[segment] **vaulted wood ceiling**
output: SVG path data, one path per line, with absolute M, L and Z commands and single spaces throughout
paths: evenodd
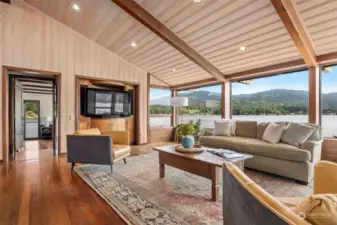
M 136 2 L 177 35 L 224 74 L 229 75 L 249 70 L 302 59 L 302 57 L 272 4 L 270 0 L 203 0 L 203 4 L 197 5 L 190 0 L 137 0 Z M 214 77 L 140 23 L 110 0 L 77 0 L 76 2 L 80 7 L 80 12 L 75 12 L 71 7 L 72 2 L 68 0 L 25 0 L 30 4 L 63 23 L 147 71 L 152 75 L 170 86 L 210 79 Z M 337 51 L 336 39 L 337 29 L 337 16 L 334 12 L 337 8 L 337 1 L 327 0 L 295 0 L 296 6 L 313 43 L 316 54 L 320 55 Z M 248 52 L 239 51 L 240 46 L 248 46 Z M 130 46 L 131 41 L 137 43 L 136 49 Z

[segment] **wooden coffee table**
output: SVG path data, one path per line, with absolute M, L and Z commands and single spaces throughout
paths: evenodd
M 220 183 L 221 169 L 225 161 L 228 161 L 238 166 L 242 170 L 244 170 L 244 161 L 253 157 L 252 155 L 243 154 L 243 157 L 234 159 L 228 160 L 205 151 L 201 153 L 181 153 L 176 151 L 174 146 L 165 146 L 163 147 L 154 147 L 153 150 L 158 151 L 159 155 L 159 162 L 160 176 L 162 179 L 165 175 L 165 165 L 177 168 L 208 179 L 212 180 L 212 200 L 217 201 L 219 197 Z

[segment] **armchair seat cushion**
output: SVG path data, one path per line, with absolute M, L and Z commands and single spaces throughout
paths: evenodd
M 127 145 L 117 145 L 113 144 L 112 149 L 112 153 L 113 153 L 112 155 L 114 160 L 116 160 L 123 157 L 123 158 L 129 155 L 130 155 L 131 149 L 131 147 Z

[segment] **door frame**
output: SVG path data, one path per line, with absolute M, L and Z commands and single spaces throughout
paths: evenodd
M 40 101 L 38 100 L 24 100 L 23 104 L 24 106 L 24 138 L 25 142 L 27 140 L 35 140 L 40 138 L 40 113 L 41 115 L 40 108 L 41 110 L 40 105 Z M 26 114 L 25 103 L 38 103 L 38 137 L 36 138 L 26 138 Z
M 62 155 L 60 150 L 61 146 L 61 122 L 62 118 L 61 117 L 61 87 L 62 81 L 61 83 L 62 78 L 61 73 L 57 72 L 38 70 L 26 68 L 15 67 L 3 65 L 2 68 L 2 141 L 3 161 L 6 162 L 9 160 L 9 148 L 11 147 L 12 139 L 12 135 L 13 129 L 12 124 L 10 121 L 14 118 L 10 115 L 9 104 L 10 99 L 9 88 L 9 71 L 22 71 L 32 73 L 28 76 L 22 75 L 28 78 L 31 77 L 37 78 L 37 75 L 44 75 L 55 76 L 51 79 L 56 81 L 57 101 L 57 110 L 56 114 L 58 121 L 57 128 L 58 130 L 57 135 L 58 139 L 57 141 L 58 151 L 58 155 Z M 56 126 L 53 126 L 54 133 L 56 136 Z

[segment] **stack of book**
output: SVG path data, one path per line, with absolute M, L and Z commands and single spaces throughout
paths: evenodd
M 206 148 L 205 150 L 215 155 L 219 156 L 223 158 L 230 159 L 240 158 L 244 157 L 244 155 L 236 152 L 234 151 L 223 149 L 218 149 Z

